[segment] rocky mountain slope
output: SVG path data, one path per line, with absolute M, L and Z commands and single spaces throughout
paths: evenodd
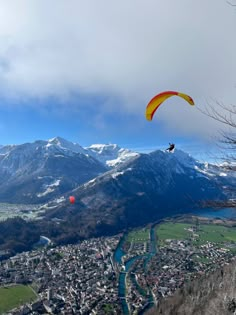
M 80 145 L 72 143 L 61 138 L 55 138 L 48 141 L 37 141 L 33 143 L 26 143 L 21 145 L 3 146 L 0 150 L 0 201 L 14 203 L 40 203 L 45 202 L 59 196 L 98 175 L 107 171 L 107 167 L 87 153 L 87 150 L 83 149 Z
M 140 154 L 129 152 L 119 148 L 115 145 L 93 146 L 85 148 L 61 138 L 55 138 L 50 140 L 11 146 L 3 146 L 0 150 L 0 202 L 29 203 L 44 203 L 40 207 L 40 218 L 36 222 L 38 234 L 48 236 L 60 244 L 64 244 L 92 236 L 114 234 L 126 229 L 142 225 L 177 213 L 190 211 L 202 201 L 228 198 L 227 187 L 236 187 L 235 173 L 228 169 L 205 163 L 200 163 L 183 151 L 177 150 L 173 153 L 165 152 L 158 150 L 148 154 Z M 69 195 L 75 195 L 75 204 L 70 204 L 68 200 Z M 90 151 L 91 147 L 99 154 L 99 159 Z
M 182 209 L 188 209 L 201 200 L 217 199 L 224 198 L 224 189 L 232 185 L 235 178 L 229 171 L 211 164 L 198 162 L 187 154 L 179 150 L 172 153 L 165 152 L 158 150 L 149 154 L 139 154 L 112 144 L 104 145 L 95 145 L 85 148 L 77 144 L 58 137 L 45 141 L 41 140 L 26 144 L 4 146 L 0 148 L 0 202 L 21 203 L 46 203 L 44 208 L 49 209 L 47 203 L 55 208 L 46 215 L 63 217 L 67 217 L 66 209 L 68 205 L 67 197 L 71 194 L 76 196 L 75 212 L 84 209 L 83 215 L 90 221 L 94 221 L 93 216 L 103 217 L 100 224 L 114 224 L 119 226 L 136 225 L 142 222 L 149 222 L 163 214 L 173 213 Z
M 63 219 L 67 219 L 72 216 L 85 226 L 89 226 L 92 231 L 97 233 L 113 231 L 117 232 L 123 228 L 141 225 L 155 220 L 161 217 L 183 211 L 189 211 L 192 207 L 197 206 L 200 201 L 212 199 L 224 199 L 226 197 L 222 189 L 223 182 L 230 184 L 234 180 L 229 173 L 224 173 L 215 166 L 211 166 L 200 163 L 187 154 L 177 149 L 173 155 L 166 152 L 156 151 L 149 154 L 140 154 L 131 158 L 126 162 L 111 170 L 104 173 L 73 190 L 72 192 L 76 199 L 76 204 L 70 207 L 66 201 L 62 202 L 46 213 L 47 218 L 51 218 L 55 217 Z

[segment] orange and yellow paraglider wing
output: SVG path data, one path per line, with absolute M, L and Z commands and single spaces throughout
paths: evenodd
M 146 108 L 146 119 L 148 120 L 152 120 L 154 114 L 158 107 L 168 98 L 174 95 L 178 95 L 178 93 L 176 92 L 171 91 L 167 91 L 159 94 L 152 98 L 150 102 L 148 104 Z
M 150 121 L 151 121 L 155 112 L 164 101 L 168 98 L 172 96 L 178 96 L 186 100 L 190 105 L 194 105 L 194 102 L 192 98 L 186 94 L 173 91 L 167 91 L 162 93 L 161 93 L 152 98 L 150 102 L 148 104 L 146 108 L 146 119 Z
M 189 96 L 185 94 L 181 93 L 176 94 L 181 97 L 187 101 L 190 105 L 194 105 L 194 103 L 193 99 Z

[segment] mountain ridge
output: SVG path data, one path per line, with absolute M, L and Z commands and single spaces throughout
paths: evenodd
M 85 207 L 92 206 L 97 207 L 105 202 L 109 191 L 116 195 L 116 200 L 128 198 L 134 200 L 133 192 L 138 200 L 145 199 L 148 205 L 159 193 L 159 198 L 164 194 L 171 194 L 172 201 L 166 198 L 166 206 L 173 203 L 175 198 L 176 207 L 180 198 L 173 195 L 173 189 L 177 191 L 178 187 L 186 185 L 190 187 L 195 182 L 204 182 L 205 187 L 198 188 L 199 196 L 203 195 L 203 190 L 207 189 L 208 193 L 212 196 L 207 188 L 207 183 L 212 183 L 227 187 L 230 183 L 231 173 L 217 166 L 207 163 L 201 163 L 188 154 L 180 150 L 176 149 L 174 153 L 158 150 L 148 153 L 139 153 L 124 149 L 115 144 L 95 144 L 85 148 L 77 143 L 73 143 L 60 137 L 56 137 L 48 140 L 38 140 L 32 143 L 4 146 L 0 148 L 0 202 L 37 203 L 53 203 L 58 208 L 69 194 L 78 194 L 79 199 L 84 200 L 80 198 L 81 192 L 86 196 L 93 191 L 93 198 L 89 198 L 84 202 Z M 97 197 L 97 191 L 103 190 L 106 185 L 110 188 L 106 192 L 106 197 L 103 201 Z M 192 197 L 188 187 L 185 193 Z M 152 196 L 148 193 L 154 189 Z M 146 179 L 150 181 L 149 186 Z
M 107 167 L 90 155 L 86 154 L 81 146 L 72 144 L 63 139 L 64 143 L 59 141 L 63 138 L 54 138 L 48 141 L 38 140 L 32 143 L 27 143 L 19 145 L 11 145 L 0 148 L 0 201 L 8 202 L 29 203 L 41 203 L 49 200 L 54 197 L 58 196 L 72 189 L 82 183 L 95 177 L 99 174 L 106 171 Z M 55 182 L 59 183 L 53 187 L 56 189 L 47 190 L 48 186 L 52 186 Z
M 121 150 L 117 145 L 98 145 L 91 147 L 98 150 L 103 163 L 89 154 L 88 149 L 61 138 L 54 138 L 47 141 L 39 140 L 33 143 L 7 146 L 0 148 L 0 202 L 40 204 L 38 215 L 35 225 L 37 232 L 50 238 L 58 244 L 73 243 L 85 238 L 97 236 L 113 235 L 131 228 L 145 225 L 156 221 L 164 217 L 189 212 L 203 201 L 210 200 L 225 200 L 229 198 L 225 188 L 236 186 L 235 175 L 231 170 L 207 163 L 201 163 L 183 151 L 176 149 L 174 153 L 158 150 L 148 153 L 133 153 L 128 150 L 126 158 L 120 157 L 126 149 Z M 69 198 L 70 194 L 75 197 L 75 203 L 70 205 Z M 120 160 L 109 167 L 107 161 Z M 23 227 L 28 224 L 24 221 L 19 223 Z
M 89 228 L 96 234 L 106 231 L 107 234 L 113 231 L 119 232 L 127 227 L 133 227 L 142 225 L 157 220 L 166 215 L 171 215 L 183 211 L 191 211 L 192 208 L 197 207 L 202 200 L 211 199 L 227 199 L 226 195 L 221 188 L 226 179 L 230 182 L 226 173 L 222 177 L 219 169 L 214 166 L 210 167 L 195 161 L 192 157 L 185 153 L 177 150 L 174 155 L 158 150 L 148 154 L 140 154 L 134 157 L 112 169 L 81 185 L 73 190 L 73 194 L 76 199 L 76 204 L 69 207 L 66 200 L 56 205 L 54 209 L 47 212 L 46 216 L 49 220 L 55 217 L 66 220 L 72 217 L 83 225 L 88 224 Z

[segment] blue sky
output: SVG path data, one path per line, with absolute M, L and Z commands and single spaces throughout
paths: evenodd
M 0 144 L 16 144 L 60 136 L 85 146 L 95 143 L 116 143 L 122 146 L 145 152 L 152 149 L 167 147 L 169 142 L 173 142 L 190 153 L 204 155 L 207 147 L 214 143 L 218 130 L 223 127 L 198 111 L 211 103 L 215 107 L 214 99 L 227 104 L 235 104 L 236 88 L 236 43 L 235 39 L 236 19 L 235 10 L 224 1 L 200 0 L 190 4 L 188 0 L 180 0 L 174 3 L 155 0 L 134 0 L 112 3 L 108 0 L 94 1 L 55 1 L 15 0 L 14 5 L 9 2 L 1 3 L 0 20 Z M 166 90 L 177 90 L 191 95 L 197 105 L 193 108 L 180 99 L 174 97 L 162 105 L 151 122 L 145 121 L 145 108 L 150 99 L 156 94 Z

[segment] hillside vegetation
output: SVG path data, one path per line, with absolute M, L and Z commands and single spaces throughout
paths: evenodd
M 236 310 L 236 258 L 231 263 L 218 269 L 212 274 L 196 279 L 179 290 L 171 297 L 161 300 L 157 308 L 149 311 L 147 315 L 199 315 L 230 315 L 235 314 Z

